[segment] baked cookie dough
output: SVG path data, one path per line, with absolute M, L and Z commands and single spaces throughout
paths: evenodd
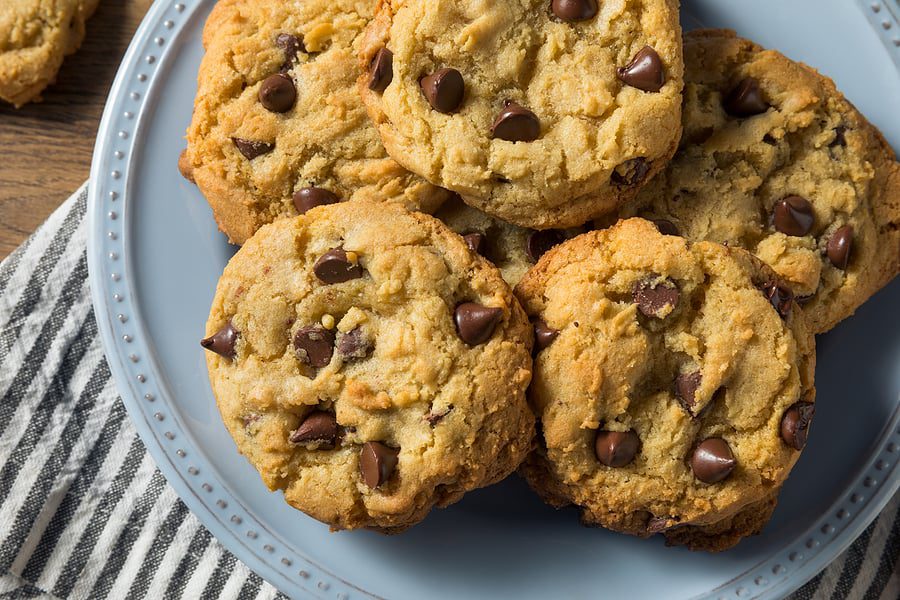
M 682 146 L 669 166 L 642 190 L 637 200 L 620 211 L 622 215 L 662 219 L 688 239 L 713 241 L 746 248 L 771 266 L 793 289 L 804 308 L 814 333 L 825 332 L 849 315 L 900 271 L 900 164 L 880 133 L 840 94 L 832 81 L 810 68 L 725 31 L 693 31 L 685 36 L 686 74 Z
M 178 165 L 185 177 L 196 182 L 210 204 L 219 227 L 233 243 L 242 244 L 261 226 L 281 217 L 297 215 L 314 206 L 343 200 L 372 199 L 396 202 L 415 210 L 434 211 L 448 194 L 412 174 L 388 157 L 361 103 L 355 82 L 359 74 L 356 56 L 362 32 L 372 16 L 374 3 L 367 0 L 297 0 L 289 3 L 276 0 L 221 0 L 214 8 L 204 28 L 203 41 L 206 53 L 200 67 L 193 119 L 187 133 L 187 150 Z
M 458 195 L 454 195 L 451 199 L 444 203 L 434 215 L 454 231 L 463 236 L 470 248 L 486 258 L 499 268 L 506 282 L 511 286 L 515 286 L 527 270 L 532 267 L 545 252 L 565 240 L 589 230 L 591 225 L 564 229 L 534 230 L 516 226 L 493 217 L 464 203 Z
M 677 3 L 673 0 L 649 0 L 640 3 L 586 0 L 497 0 L 489 3 L 471 0 L 382 0 L 362 44 L 360 90 L 390 156 L 433 183 L 457 192 L 473 207 L 517 225 L 538 229 L 573 227 L 616 208 L 662 168 L 674 152 L 679 138 L 683 64 Z
M 535 324 L 535 368 L 529 397 L 544 436 L 521 470 L 533 488 L 552 505 L 579 505 L 584 522 L 639 536 L 663 533 L 669 542 L 712 551 L 724 550 L 762 527 L 774 507 L 774 499 L 805 444 L 814 409 L 814 339 L 799 308 L 771 270 L 746 251 L 659 233 L 656 225 L 641 219 L 628 219 L 607 230 L 587 233 L 550 250 L 517 286 L 516 293 Z
M 85 23 L 97 7 L 99 0 L 13 0 L 4 3 L 0 11 L 0 99 L 19 107 L 31 101 L 39 100 L 41 92 L 54 81 L 65 56 L 72 54 L 78 49 L 85 35 Z
M 431 217 L 395 205 L 359 201 L 318 207 L 301 216 L 266 225 L 233 256 L 218 284 L 202 344 L 206 348 L 210 380 L 223 420 L 238 447 L 272 490 L 283 490 L 286 502 L 336 529 L 369 528 L 395 534 L 423 519 L 433 506 L 446 506 L 460 499 L 465 492 L 498 481 L 514 471 L 531 448 L 535 420 L 524 397 L 531 373 L 532 330 L 526 316 L 497 269 L 468 248 L 464 240 Z

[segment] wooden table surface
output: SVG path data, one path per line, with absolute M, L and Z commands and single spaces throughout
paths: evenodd
M 0 100 L 0 235 L 0 260 L 13 251 L 46 217 L 88 178 L 96 133 L 107 96 L 120 61 L 135 31 L 153 0 L 101 0 L 96 13 L 87 23 L 87 35 L 79 51 L 65 59 L 56 83 L 45 90 L 43 102 L 29 104 L 18 110 Z

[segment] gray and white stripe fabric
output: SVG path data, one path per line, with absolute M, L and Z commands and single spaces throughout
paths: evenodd
M 87 275 L 86 242 L 86 187 L 69 199 L 26 243 L 0 265 L 0 483 L 0 598 L 218 598 L 263 599 L 284 597 L 224 549 L 186 508 L 155 466 L 127 416 L 104 357 L 91 304 Z M 844 555 L 795 594 L 796 599 L 825 598 L 897 599 L 900 595 L 900 499 L 896 498 Z

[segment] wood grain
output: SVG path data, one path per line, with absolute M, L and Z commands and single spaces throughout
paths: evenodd
M 87 35 L 79 51 L 65 60 L 56 83 L 43 91 L 43 102 L 29 104 L 18 110 L 0 101 L 0 228 L 0 258 L 7 256 L 60 204 L 88 178 L 95 137 L 107 95 L 122 57 L 133 35 L 153 0 L 101 0 L 99 7 L 87 25 Z

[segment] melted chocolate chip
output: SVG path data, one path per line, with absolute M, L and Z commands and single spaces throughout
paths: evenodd
M 649 46 L 644 46 L 625 67 L 618 67 L 617 72 L 618 78 L 626 84 L 646 92 L 657 92 L 664 86 L 666 78 L 662 61 L 657 52 Z
M 636 185 L 642 183 L 646 178 L 650 170 L 650 163 L 643 157 L 637 157 L 627 161 L 616 167 L 611 174 L 611 181 L 617 185 Z
M 851 255 L 854 232 L 853 226 L 846 225 L 837 229 L 830 237 L 826 245 L 826 254 L 832 264 L 837 268 L 842 270 L 846 270 Z
M 808 434 L 808 429 L 815 412 L 815 404 L 808 402 L 800 401 L 795 403 L 786 410 L 783 416 L 780 429 L 780 433 L 783 440 L 788 446 L 798 451 L 803 450 L 807 442 Z
M 465 88 L 463 77 L 458 70 L 450 68 L 443 68 L 420 79 L 420 87 L 426 99 L 435 110 L 447 114 L 457 111 L 463 100 Z
M 298 53 L 306 50 L 304 45 L 302 39 L 294 35 L 285 33 L 281 33 L 276 38 L 275 44 L 284 51 L 285 57 L 285 61 L 282 65 L 280 71 L 285 72 L 289 70 L 296 62 Z
M 776 230 L 787 235 L 801 237 L 807 235 L 812 229 L 814 222 L 814 215 L 811 203 L 803 197 L 791 195 L 775 203 L 772 215 L 772 223 Z
M 392 475 L 398 463 L 399 449 L 395 449 L 378 442 L 371 441 L 365 443 L 361 449 L 359 461 L 360 473 L 365 484 L 370 488 L 374 489 L 385 483 Z
M 574 22 L 587 20 L 592 18 L 598 13 L 598 6 L 596 0 L 551 0 L 551 12 L 562 21 L 567 22 Z
M 469 249 L 478 254 L 484 255 L 483 249 L 485 238 L 485 234 L 474 232 L 464 235 L 463 237 Z
M 268 153 L 274 150 L 276 144 L 233 137 L 232 141 L 235 146 L 242 155 L 250 161 L 257 157 Z
M 717 483 L 727 478 L 733 471 L 737 463 L 728 443 L 721 438 L 708 438 L 699 444 L 694 451 L 690 461 L 692 470 L 696 478 L 705 483 L 712 484 Z
M 668 529 L 671 527 L 670 523 L 673 519 L 666 517 L 651 517 L 648 521 L 646 527 L 647 532 L 652 534 L 659 533 Z
M 537 262 L 543 254 L 563 242 L 565 238 L 562 232 L 554 229 L 533 231 L 528 235 L 526 242 L 526 252 L 529 258 L 533 262 Z
M 680 233 L 675 224 L 668 220 L 664 219 L 652 219 L 652 221 L 657 228 L 660 233 L 664 235 L 673 236 L 680 236 Z
M 598 460 L 603 464 L 610 467 L 619 468 L 626 466 L 634 460 L 640 448 L 640 440 L 637 434 L 632 430 L 624 432 L 599 430 L 596 435 L 595 442 L 595 453 Z
M 538 138 L 540 134 L 540 123 L 536 115 L 531 111 L 514 102 L 508 101 L 491 126 L 491 133 L 493 138 L 514 142 L 530 142 Z
M 535 347 L 535 351 L 538 352 L 546 348 L 555 341 L 559 334 L 559 330 L 554 329 L 549 326 L 542 320 L 539 319 L 534 321 Z
M 794 297 L 792 291 L 778 281 L 773 280 L 762 285 L 761 290 L 782 318 L 787 318 L 790 314 L 792 304 Z
M 371 340 L 359 326 L 346 333 L 339 333 L 337 337 L 337 349 L 339 354 L 346 359 L 356 358 L 357 359 L 364 358 L 370 354 L 374 348 L 374 344 Z
M 337 203 L 341 201 L 332 191 L 317 187 L 305 187 L 294 193 L 292 198 L 293 203 L 299 214 L 304 214 L 309 210 L 318 206 Z
M 700 370 L 691 372 L 678 374 L 675 379 L 675 395 L 679 402 L 685 409 L 689 413 L 693 414 L 693 408 L 696 403 L 696 392 L 700 386 L 702 379 Z
M 439 410 L 435 410 L 434 407 L 423 417 L 428 422 L 431 427 L 435 427 L 453 408 L 453 405 L 450 405 Z
M 726 112 L 733 116 L 745 118 L 766 112 L 770 106 L 763 98 L 759 83 L 755 78 L 749 77 L 740 81 L 729 93 L 723 101 L 723 106 Z
M 289 442 L 297 444 L 303 443 L 318 442 L 326 447 L 333 447 L 337 438 L 338 428 L 334 414 L 318 410 L 314 410 L 308 414 L 298 428 L 292 432 L 289 437 Z
M 333 332 L 319 325 L 309 325 L 301 328 L 296 332 L 293 342 L 296 353 L 300 361 L 317 368 L 325 367 L 330 363 L 333 354 L 335 337 Z
M 680 293 L 675 282 L 668 278 L 660 280 L 658 276 L 650 276 L 635 283 L 632 290 L 632 299 L 641 313 L 648 317 L 660 319 L 667 317 L 677 307 L 680 297 Z
M 229 359 L 234 359 L 236 354 L 235 347 L 239 333 L 235 329 L 229 320 L 223 327 L 211 336 L 201 340 L 200 343 L 203 348 Z
M 368 88 L 379 93 L 383 92 L 391 82 L 393 77 L 392 66 L 392 52 L 386 48 L 380 48 L 370 62 Z
M 502 309 L 498 308 L 487 307 L 473 302 L 466 302 L 457 306 L 454 313 L 454 319 L 459 337 L 467 344 L 471 346 L 477 345 L 487 341 L 492 335 L 496 327 L 502 319 L 503 313 Z
M 846 138 L 845 134 L 847 130 L 847 126 L 840 125 L 834 128 L 834 138 L 830 144 L 829 143 L 829 148 L 842 147 L 846 147 Z
M 316 262 L 313 269 L 315 274 L 320 281 L 327 284 L 333 284 L 340 283 L 363 277 L 363 271 L 362 267 L 358 262 L 354 262 L 349 259 L 346 252 L 341 248 L 334 248 L 323 254 Z

